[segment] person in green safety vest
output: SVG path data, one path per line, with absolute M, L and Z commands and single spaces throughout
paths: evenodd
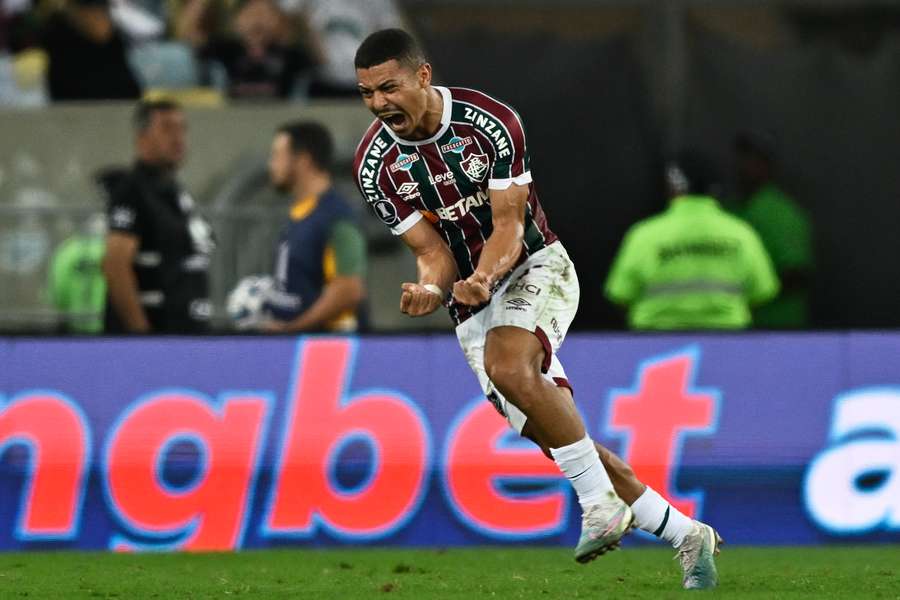
M 772 329 L 803 328 L 810 325 L 809 290 L 814 264 L 811 220 L 805 211 L 775 181 L 776 160 L 775 139 L 768 134 L 756 132 L 742 132 L 736 136 L 734 145 L 739 189 L 738 205 L 732 209 L 735 214 L 749 223 L 760 237 L 771 258 L 782 285 L 782 292 L 776 299 L 754 311 L 754 322 L 757 327 Z
M 64 333 L 87 334 L 96 334 L 102 332 L 105 303 L 106 287 L 101 265 L 105 250 L 105 219 L 101 213 L 90 218 L 82 231 L 63 241 L 54 253 L 51 259 L 48 276 L 48 293 L 50 302 L 60 312 L 60 328 Z
M 751 325 L 751 307 L 771 300 L 778 293 L 779 283 L 770 259 L 758 236 L 748 224 L 723 210 L 713 195 L 718 183 L 715 171 L 704 157 L 694 151 L 684 151 L 666 165 L 666 181 L 671 202 L 668 208 L 660 214 L 638 222 L 627 232 L 606 282 L 605 292 L 610 301 L 627 307 L 629 326 L 634 329 L 653 330 L 742 329 Z

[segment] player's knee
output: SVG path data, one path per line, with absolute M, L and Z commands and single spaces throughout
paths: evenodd
M 508 356 L 487 361 L 485 366 L 488 376 L 501 393 L 521 410 L 527 414 L 527 407 L 522 406 L 523 396 L 522 391 L 536 386 L 535 377 L 539 376 L 529 364 L 520 360 L 514 356 Z
M 502 360 L 487 361 L 485 367 L 489 378 L 505 397 L 510 391 L 514 391 L 517 387 L 517 379 L 524 374 L 523 366 L 514 361 L 501 359 Z

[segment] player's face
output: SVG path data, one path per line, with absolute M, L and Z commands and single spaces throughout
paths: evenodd
M 187 146 L 187 124 L 183 111 L 177 110 L 153 111 L 148 125 L 140 134 L 139 139 L 145 150 L 145 155 L 154 162 L 173 167 L 181 166 L 185 158 Z
M 371 111 L 400 137 L 411 138 L 424 121 L 428 102 L 428 92 L 431 81 L 431 66 L 426 63 L 414 69 L 393 59 L 366 69 L 357 69 L 358 88 L 367 107 Z
M 293 185 L 294 179 L 294 154 L 291 148 L 290 137 L 284 133 L 279 133 L 273 140 L 270 152 L 269 165 L 269 174 L 272 185 L 281 191 L 290 191 Z

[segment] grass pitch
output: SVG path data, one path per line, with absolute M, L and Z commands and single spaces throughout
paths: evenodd
M 714 592 L 686 592 L 680 589 L 680 570 L 670 551 L 659 548 L 632 548 L 610 554 L 586 566 L 575 564 L 567 548 L 474 548 L 439 550 L 393 549 L 247 551 L 233 554 L 118 554 L 69 552 L 0 554 L 0 598 L 114 598 L 118 599 L 171 598 L 302 598 L 343 599 L 522 598 L 665 598 L 696 594 L 734 598 L 900 598 L 900 546 L 804 548 L 725 548 L 719 559 L 721 586 Z

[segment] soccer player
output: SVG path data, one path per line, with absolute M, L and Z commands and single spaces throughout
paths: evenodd
M 358 48 L 355 59 L 359 90 L 366 105 L 377 117 L 364 136 L 355 155 L 354 172 L 359 189 L 377 216 L 410 247 L 417 260 L 418 282 L 402 284 L 400 310 L 413 317 L 428 314 L 447 304 L 461 346 L 487 397 L 516 431 L 538 444 L 571 482 L 583 510 L 582 529 L 574 559 L 585 563 L 614 548 L 633 524 L 668 540 L 680 550 L 686 588 L 713 587 L 718 579 L 713 558 L 720 540 L 713 528 L 687 518 L 637 479 L 628 466 L 590 438 L 573 400 L 572 391 L 556 353 L 576 312 L 580 290 L 574 266 L 547 223 L 533 183 L 523 125 L 517 113 L 508 106 L 476 90 L 433 86 L 431 67 L 410 34 L 392 28 L 373 33 Z

